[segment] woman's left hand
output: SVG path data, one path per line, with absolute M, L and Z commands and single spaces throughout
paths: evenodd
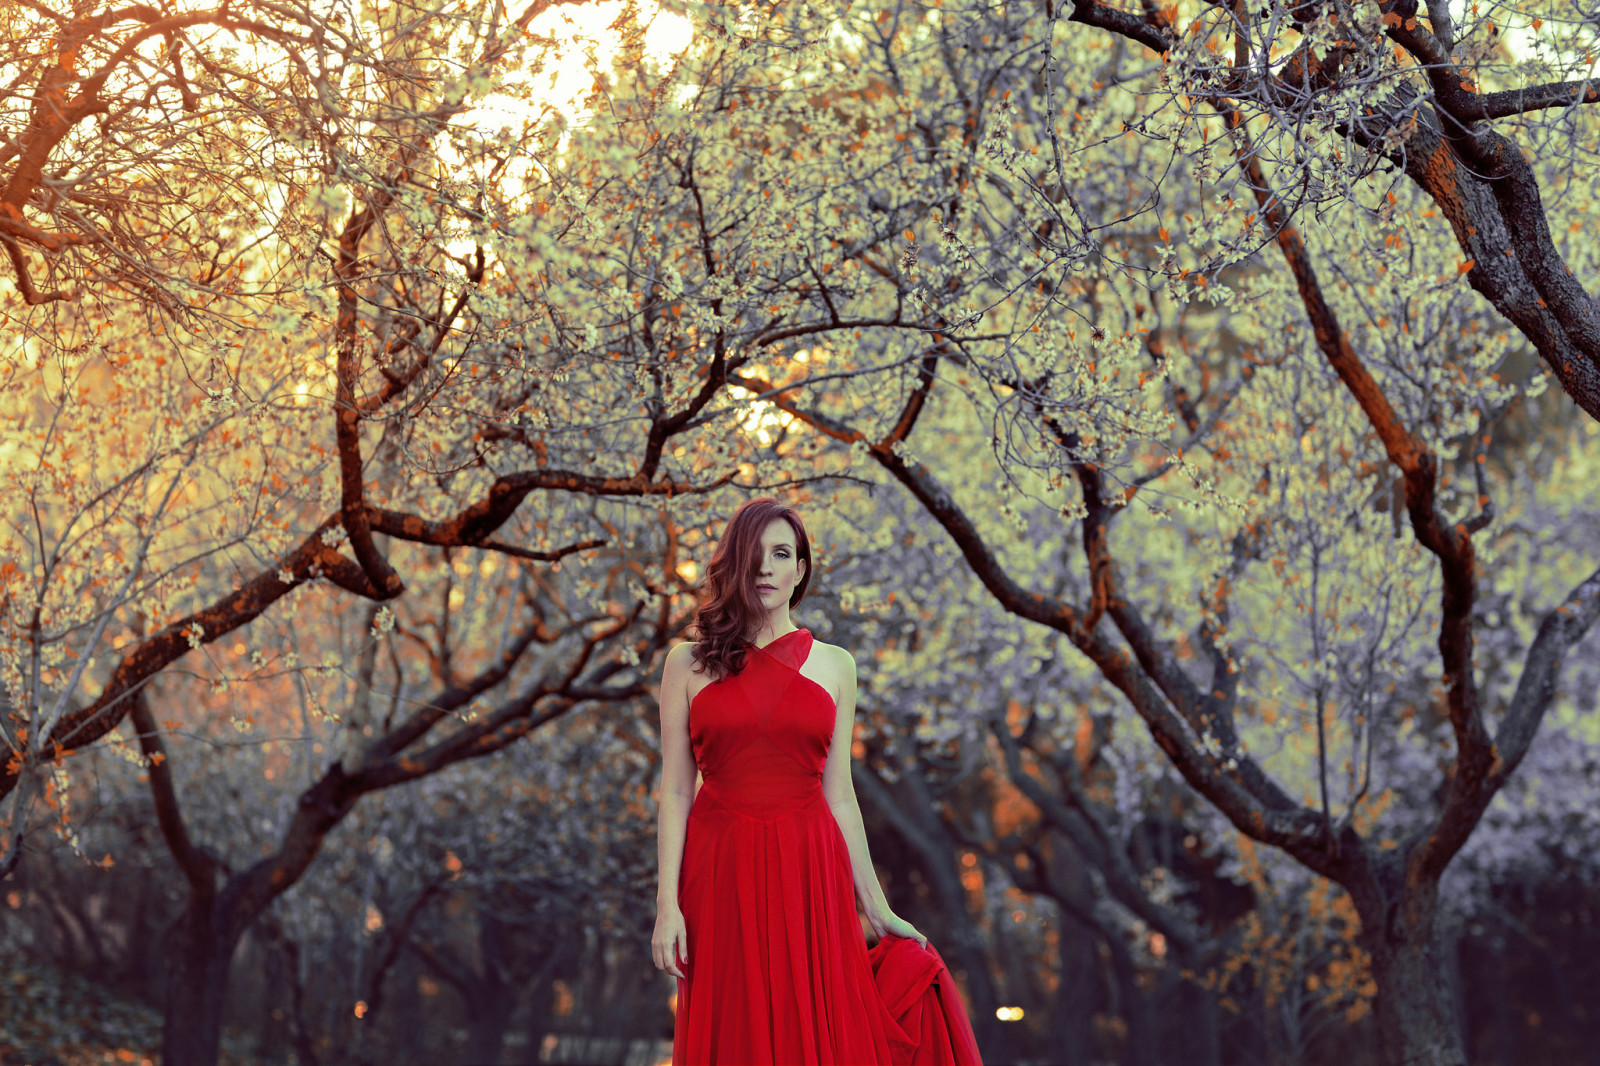
M 876 915 L 870 913 L 866 916 L 875 933 L 880 939 L 886 935 L 915 940 L 923 947 L 928 947 L 927 938 L 918 931 L 908 922 L 892 912 L 886 910 L 880 914 Z

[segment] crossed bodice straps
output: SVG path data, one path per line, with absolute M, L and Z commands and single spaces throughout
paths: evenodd
M 813 807 L 832 736 L 836 710 L 831 696 L 818 683 L 799 672 L 811 652 L 812 635 L 803 627 L 781 636 L 764 647 L 751 647 L 742 671 L 703 687 L 691 701 L 689 728 L 694 755 L 713 805 L 768 817 L 786 807 Z

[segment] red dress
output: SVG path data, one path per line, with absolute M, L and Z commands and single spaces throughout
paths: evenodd
M 742 672 L 708 684 L 690 701 L 690 743 L 703 780 L 688 819 L 678 894 L 687 929 L 687 978 L 679 981 L 673 1060 L 677 1064 L 838 1063 L 843 1064 L 980 1063 L 971 1028 L 949 972 L 937 954 L 909 940 L 888 936 L 868 954 L 857 913 L 846 841 L 822 792 L 821 781 L 836 718 L 836 706 L 823 686 L 799 673 L 814 639 L 803 627 L 749 652 Z

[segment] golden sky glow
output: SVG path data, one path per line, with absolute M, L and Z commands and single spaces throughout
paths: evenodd
M 554 5 L 530 23 L 529 34 L 557 41 L 556 52 L 548 67 L 530 87 L 535 103 L 532 111 L 527 103 L 496 95 L 485 100 L 484 108 L 519 120 L 529 117 L 545 104 L 562 112 L 570 122 L 580 122 L 588 115 L 581 103 L 593 86 L 593 69 L 609 70 L 620 46 L 619 34 L 611 27 L 623 11 L 622 0 L 601 0 L 595 3 Z M 691 21 L 681 14 L 660 9 L 655 0 L 641 0 L 637 5 L 638 17 L 645 25 L 645 48 L 648 59 L 662 65 L 689 46 L 693 33 Z

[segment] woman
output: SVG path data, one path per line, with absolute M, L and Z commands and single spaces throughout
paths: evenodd
M 657 968 L 678 978 L 674 1063 L 847 1063 L 978 1062 L 977 1047 L 949 972 L 921 933 L 891 911 L 873 868 L 849 772 L 856 690 L 854 658 L 842 648 L 817 642 L 789 619 L 812 577 L 810 544 L 796 511 L 763 497 L 741 506 L 719 542 L 705 577 L 708 596 L 696 615 L 700 642 L 677 644 L 667 656 L 660 695 L 663 772 L 660 794 L 658 915 L 651 948 Z M 880 942 L 869 955 L 855 911 L 851 887 Z

